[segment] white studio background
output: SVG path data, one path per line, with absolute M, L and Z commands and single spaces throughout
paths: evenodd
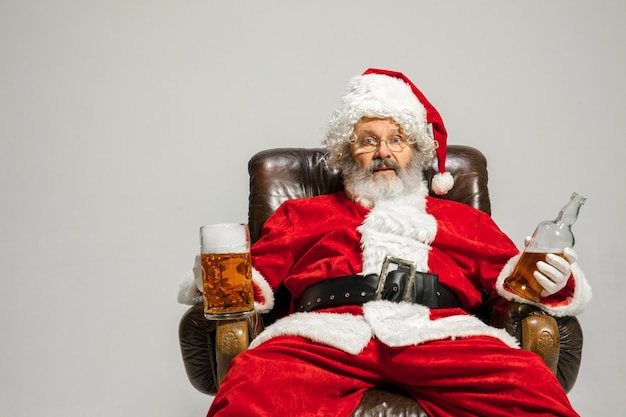
M 621 416 L 626 366 L 621 316 L 625 289 L 620 258 L 626 254 L 624 213 L 625 197 L 626 4 L 620 0 L 502 2 L 497 0 L 411 1 L 337 1 L 109 0 L 1 0 L 0 5 L 0 305 L 0 415 L 12 416 L 204 416 L 211 399 L 195 391 L 186 379 L 178 348 L 177 324 L 186 307 L 176 303 L 177 287 L 191 268 L 198 245 L 198 227 L 204 223 L 247 220 L 247 161 L 254 152 L 274 146 L 318 147 L 328 118 L 337 105 L 349 78 L 372 66 L 405 72 L 440 111 L 449 130 L 449 142 L 481 148 L 489 160 L 493 217 L 519 245 L 539 221 L 553 218 L 574 190 L 589 198 L 574 229 L 580 261 L 594 289 L 594 299 L 581 319 L 585 332 L 583 365 L 570 399 L 582 416 Z

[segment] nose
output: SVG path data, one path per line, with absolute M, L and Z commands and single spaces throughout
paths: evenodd
M 385 159 L 390 157 L 392 153 L 388 147 L 386 141 L 382 140 L 380 140 L 374 156 L 376 158 Z

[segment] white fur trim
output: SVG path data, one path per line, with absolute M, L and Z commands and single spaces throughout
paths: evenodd
M 251 342 L 250 349 L 274 337 L 288 335 L 305 337 L 315 342 L 333 347 L 355 355 L 361 353 L 372 337 L 372 331 L 365 321 L 362 316 L 355 316 L 350 314 L 314 313 L 295 313 L 281 319 L 268 327 Z
M 452 175 L 448 172 L 438 173 L 433 177 L 431 186 L 434 192 L 438 195 L 445 195 L 454 185 L 454 179 Z
M 411 87 L 402 80 L 398 78 L 380 74 L 369 74 L 355 77 L 349 81 L 348 89 L 343 98 L 343 107 L 354 112 L 360 110 L 363 114 L 372 117 L 393 117 L 409 112 L 414 116 L 416 121 L 422 122 L 426 120 L 426 110 L 411 89 Z
M 415 194 L 401 196 L 401 198 L 379 201 L 373 209 L 367 215 L 365 220 L 358 230 L 361 234 L 361 243 L 363 250 L 363 274 L 379 273 L 385 256 L 393 256 L 415 262 L 419 271 L 426 272 L 428 268 L 428 255 L 437 230 L 437 223 L 433 216 L 425 212 L 427 189 L 423 183 Z
M 477 317 L 465 315 L 456 315 L 434 320 L 430 320 L 430 310 L 423 305 L 408 303 L 396 303 L 388 301 L 367 302 L 363 307 L 364 318 L 371 326 L 376 337 L 385 344 L 392 347 L 415 345 L 429 341 L 483 335 L 494 337 L 502 341 L 510 347 L 519 347 L 517 340 L 504 330 L 488 326 Z
M 571 264 L 571 273 L 574 280 L 574 294 L 568 301 L 567 305 L 552 307 L 545 304 L 532 302 L 508 291 L 503 286 L 504 280 L 512 273 L 521 254 L 518 254 L 509 260 L 499 275 L 496 282 L 496 287 L 497 293 L 508 300 L 535 305 L 550 314 L 556 317 L 574 316 L 580 314 L 585 309 L 591 298 L 592 294 L 591 288 L 586 279 L 584 273 L 577 262 Z
M 274 294 L 270 286 L 260 272 L 253 268 L 252 269 L 252 280 L 254 285 L 260 290 L 263 300 L 258 302 L 256 301 L 254 302 L 255 310 L 260 313 L 265 313 L 271 310 L 274 306 L 275 299 L 274 298 Z
M 474 316 L 456 315 L 435 320 L 430 319 L 429 309 L 418 304 L 402 303 L 395 303 L 388 301 L 372 301 L 363 306 L 364 316 L 356 316 L 349 314 L 326 313 L 322 312 L 295 313 L 279 320 L 267 328 L 251 342 L 251 349 L 272 338 L 282 336 L 297 336 L 304 337 L 314 342 L 337 348 L 351 354 L 360 354 L 374 335 L 382 342 L 391 347 L 415 345 L 431 341 L 483 335 L 497 338 L 511 347 L 519 347 L 516 339 L 504 330 L 488 326 Z

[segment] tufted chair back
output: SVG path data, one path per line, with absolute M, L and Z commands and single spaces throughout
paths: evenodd
M 252 242 L 258 240 L 263 225 L 269 216 L 286 200 L 327 194 L 342 190 L 343 187 L 340 170 L 328 168 L 324 160 L 325 149 L 280 148 L 262 151 L 253 156 L 249 162 L 248 167 L 250 178 L 249 211 L 249 224 Z M 488 188 L 487 163 L 482 153 L 476 149 L 469 146 L 449 145 L 447 149 L 446 168 L 455 178 L 455 186 L 445 195 L 439 197 L 464 203 L 491 215 L 491 209 Z M 437 160 L 435 157 L 430 168 L 425 171 L 424 175 L 429 185 L 436 169 Z

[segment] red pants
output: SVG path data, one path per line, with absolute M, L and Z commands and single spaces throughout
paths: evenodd
M 331 347 L 315 344 L 301 337 L 285 336 L 272 339 L 235 357 L 207 416 L 222 417 L 269 416 L 299 417 L 310 416 L 349 416 L 357 406 L 365 390 L 377 386 L 392 384 L 404 388 L 414 397 L 431 417 L 498 416 L 576 416 L 565 393 L 552 373 L 537 355 L 523 350 L 510 348 L 495 338 L 481 336 L 451 340 L 434 341 L 415 346 L 390 348 L 373 338 L 361 354 L 355 356 Z

